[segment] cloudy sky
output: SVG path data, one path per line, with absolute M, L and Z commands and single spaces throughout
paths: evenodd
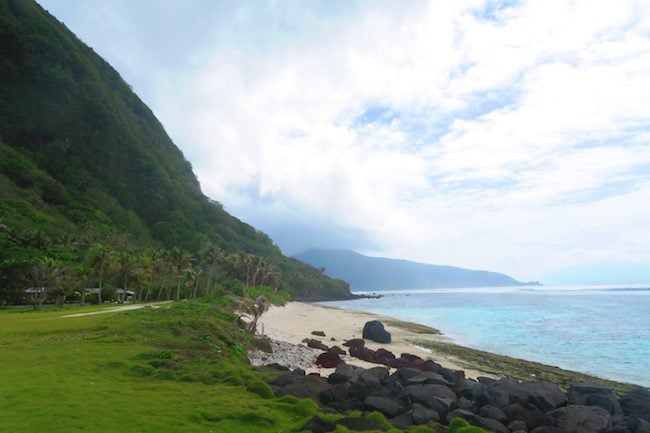
M 353 1 L 71 0 L 40 0 L 41 4 L 110 62 L 158 116 L 177 145 L 191 161 L 206 195 L 223 203 L 230 212 L 265 231 L 289 254 L 311 247 L 351 248 L 364 253 L 504 272 L 523 280 L 539 279 L 548 272 L 565 266 L 601 262 L 650 262 L 650 1 L 617 0 L 513 1 Z

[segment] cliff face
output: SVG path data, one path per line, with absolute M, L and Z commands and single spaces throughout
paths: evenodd
M 31 0 L 0 0 L 0 223 L 13 229 L 36 230 L 49 234 L 92 235 L 113 230 L 124 234 L 128 243 L 139 246 L 181 247 L 195 253 L 209 240 L 228 252 L 244 252 L 263 256 L 281 269 L 283 286 L 299 296 L 345 297 L 348 292 L 346 284 L 326 277 L 313 268 L 295 260 L 284 257 L 268 236 L 227 213 L 220 204 L 203 195 L 190 164 L 170 139 L 151 111 L 132 91 L 115 70 L 64 26 Z

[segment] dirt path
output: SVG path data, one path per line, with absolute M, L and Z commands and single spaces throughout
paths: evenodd
M 109 308 L 103 310 L 84 313 L 78 313 L 61 316 L 63 318 L 69 318 L 86 316 L 104 314 L 138 309 L 146 307 L 151 307 L 156 308 L 161 305 L 173 302 L 174 301 L 163 301 L 161 302 L 152 303 L 144 304 L 135 304 L 125 305 Z

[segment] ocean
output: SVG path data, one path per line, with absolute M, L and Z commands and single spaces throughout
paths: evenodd
M 544 286 L 505 288 L 447 289 L 376 292 L 384 296 L 378 299 L 361 299 L 349 301 L 326 302 L 322 304 L 348 309 L 377 313 L 432 326 L 461 345 L 583 372 L 618 381 L 650 386 L 650 285 L 642 286 L 614 286 L 550 287 Z

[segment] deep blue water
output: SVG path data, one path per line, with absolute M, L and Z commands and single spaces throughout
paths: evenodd
M 378 313 L 435 327 L 462 345 L 588 373 L 610 379 L 650 386 L 650 287 L 610 287 L 572 288 L 546 287 L 459 289 L 446 289 L 382 292 L 383 297 L 379 299 L 367 299 L 324 303 L 341 308 Z

